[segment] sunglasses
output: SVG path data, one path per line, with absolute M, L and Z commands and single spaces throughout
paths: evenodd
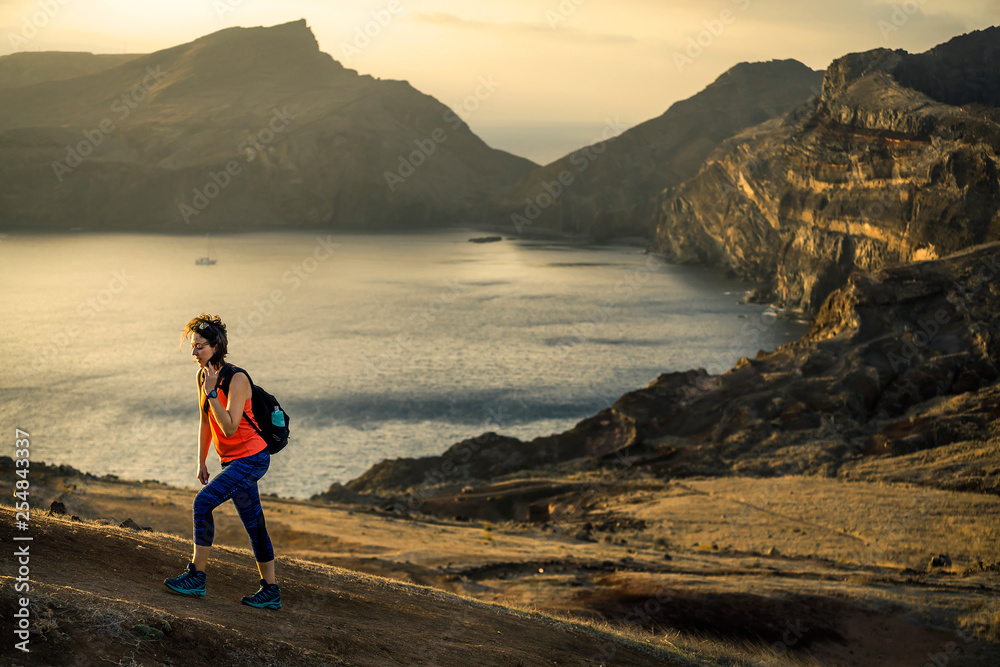
M 210 343 L 196 343 L 192 342 L 191 347 L 200 351 L 201 350 L 210 345 Z M 198 328 L 199 331 L 212 327 L 212 324 L 207 322 L 199 323 Z

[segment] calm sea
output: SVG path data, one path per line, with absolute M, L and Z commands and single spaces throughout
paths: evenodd
M 666 372 L 701 367 L 715 373 L 729 369 L 737 359 L 800 337 L 805 325 L 775 318 L 764 306 L 740 305 L 746 287 L 705 269 L 664 265 L 634 246 L 587 247 L 508 239 L 487 245 L 467 242 L 476 232 L 452 231 L 410 235 L 258 234 L 212 237 L 215 266 L 194 265 L 207 250 L 205 237 L 92 234 L 57 236 L 10 235 L 0 239 L 0 302 L 6 324 L 1 333 L 2 415 L 9 436 L 5 454 L 12 455 L 15 426 L 30 433 L 32 460 L 68 464 L 88 472 L 195 487 L 198 410 L 194 364 L 179 332 L 189 319 L 201 312 L 217 313 L 230 325 L 230 361 L 249 369 L 255 381 L 277 395 L 292 416 L 293 443 L 273 461 L 261 491 L 302 498 L 353 478 L 383 458 L 437 454 L 459 440 L 491 430 L 526 439 L 564 430 Z M 210 471 L 218 470 L 217 456 L 209 454 Z

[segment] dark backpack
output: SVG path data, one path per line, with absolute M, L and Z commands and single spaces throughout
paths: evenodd
M 235 373 L 242 372 L 246 375 L 251 385 L 251 407 L 256 420 L 251 419 L 244 411 L 243 415 L 266 443 L 269 454 L 275 454 L 287 445 L 289 434 L 289 416 L 279 404 L 274 396 L 260 387 L 254 384 L 248 373 L 243 369 L 227 363 L 220 372 L 218 380 L 218 386 L 228 397 L 230 383 Z

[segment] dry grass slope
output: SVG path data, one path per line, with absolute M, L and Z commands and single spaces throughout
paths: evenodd
M 189 543 L 173 536 L 49 517 L 40 512 L 32 515 L 31 528 L 30 654 L 24 655 L 5 642 L 2 655 L 13 664 L 58 665 L 110 661 L 120 664 L 441 665 L 521 665 L 554 664 L 598 665 L 613 657 L 614 665 L 690 665 L 707 663 L 681 652 L 564 619 L 464 598 L 438 590 L 304 561 L 282 561 L 283 609 L 274 613 L 240 606 L 239 599 L 253 585 L 248 551 L 217 547 L 205 600 L 173 595 L 160 584 L 187 558 Z M 18 605 L 13 577 L 4 576 L 0 588 L 0 613 L 8 623 Z M 2 541 L 12 544 L 14 516 L 9 508 L 0 509 Z M 9 548 L 3 557 L 5 573 L 17 571 Z

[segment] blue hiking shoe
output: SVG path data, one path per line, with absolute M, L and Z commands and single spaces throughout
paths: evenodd
M 164 584 L 171 590 L 180 594 L 201 597 L 205 596 L 206 592 L 206 573 L 196 570 L 193 563 L 189 563 L 187 570 L 176 577 L 165 579 Z
M 259 590 L 254 594 L 250 596 L 244 596 L 242 599 L 242 604 L 258 608 L 275 609 L 280 609 L 282 605 L 280 599 L 280 588 L 275 584 L 269 584 L 261 578 Z

